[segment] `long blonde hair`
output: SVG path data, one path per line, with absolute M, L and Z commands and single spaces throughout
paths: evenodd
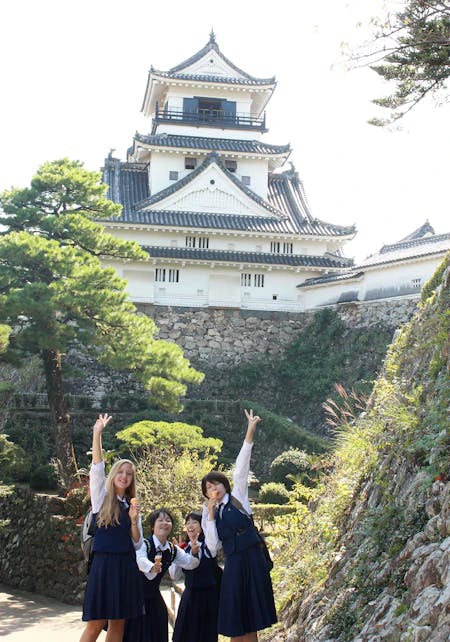
M 120 523 L 120 506 L 114 486 L 114 479 L 122 465 L 127 464 L 131 465 L 133 474 L 132 481 L 125 491 L 125 497 L 129 503 L 131 498 L 136 496 L 136 471 L 134 463 L 127 459 L 120 459 L 113 464 L 107 477 L 105 482 L 106 490 L 106 494 L 101 508 L 97 516 L 97 526 L 105 526 L 116 525 Z

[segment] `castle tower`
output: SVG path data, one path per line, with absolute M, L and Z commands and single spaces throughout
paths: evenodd
M 299 176 L 291 164 L 286 165 L 291 153 L 290 146 L 269 144 L 261 140 L 267 131 L 265 109 L 276 86 L 275 78 L 255 78 L 224 57 L 212 32 L 207 45 L 191 57 L 167 71 L 150 68 L 141 111 L 151 123 L 148 134 L 136 133 L 124 163 L 111 155 L 105 160 L 104 179 L 109 185 L 109 198 L 124 205 L 121 217 L 104 223 L 109 232 L 138 243 L 149 251 L 150 259 L 147 264 L 114 265 L 119 273 L 128 280 L 130 296 L 135 303 L 197 307 L 209 306 L 269 310 L 298 311 L 304 308 L 302 289 L 296 287 L 308 279 L 342 272 L 352 264 L 342 253 L 342 246 L 355 236 L 355 228 L 327 223 L 312 217 Z

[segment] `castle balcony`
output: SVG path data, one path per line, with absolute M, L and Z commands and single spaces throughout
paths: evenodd
M 267 131 L 266 126 L 266 117 L 264 112 L 262 117 L 253 117 L 247 114 L 241 114 L 218 109 L 201 108 L 190 110 L 177 110 L 164 108 L 162 111 L 156 103 L 153 121 L 153 133 L 158 123 L 165 123 L 189 125 L 200 127 L 215 127 L 223 129 L 239 129 L 257 131 L 263 133 Z

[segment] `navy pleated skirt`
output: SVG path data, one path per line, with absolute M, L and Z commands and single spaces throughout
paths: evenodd
M 123 554 L 95 552 L 88 576 L 84 600 L 82 620 L 87 621 L 96 620 L 125 619 L 143 614 L 143 598 L 140 574 L 136 561 L 135 551 Z
M 237 637 L 267 628 L 277 622 L 271 579 L 269 570 L 260 546 L 256 545 L 237 553 L 226 556 L 219 601 L 218 632 L 224 636 Z
M 146 598 L 144 602 L 145 610 L 145 615 L 137 618 L 126 620 L 123 642 L 168 642 L 168 615 L 166 606 L 162 596 L 158 591 L 157 595 L 151 598 Z
M 197 588 L 190 589 L 186 588 L 182 596 L 177 615 L 172 638 L 173 642 L 217 642 L 218 638 L 217 624 L 219 591 L 217 587 L 201 588 Z

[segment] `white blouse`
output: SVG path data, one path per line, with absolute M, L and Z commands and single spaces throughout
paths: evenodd
M 92 512 L 96 514 L 99 512 L 102 506 L 106 495 L 105 477 L 105 463 L 103 459 L 101 462 L 91 464 L 89 480 Z M 139 514 L 137 524 L 140 535 L 138 542 L 136 542 L 132 539 L 135 550 L 138 550 L 141 546 L 143 542 L 143 536 L 141 516 Z M 129 509 L 129 505 L 127 500 L 117 495 L 117 499 L 122 502 L 126 509 Z

